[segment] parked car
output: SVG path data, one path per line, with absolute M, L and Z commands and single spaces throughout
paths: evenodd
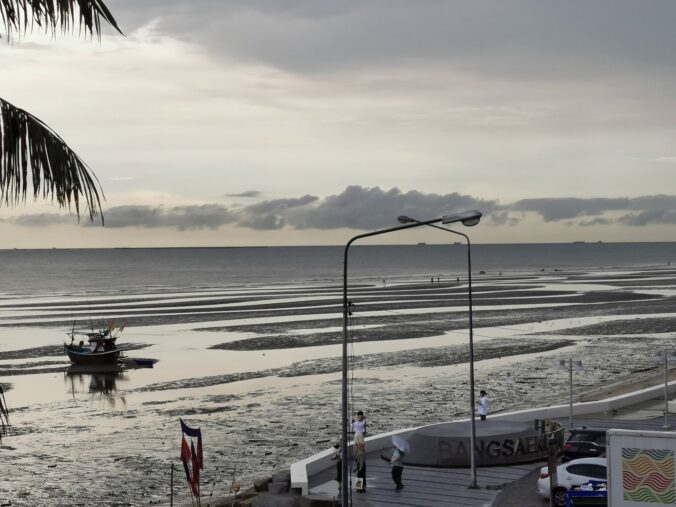
M 606 429 L 584 428 L 572 429 L 568 438 L 563 447 L 562 456 L 562 461 L 588 457 L 605 457 L 606 449 Z
M 607 479 L 607 458 L 582 458 L 563 463 L 557 467 L 557 484 L 553 493 L 555 506 L 566 506 L 566 491 L 574 487 L 589 483 L 590 480 L 598 481 Z M 538 492 L 539 496 L 549 499 L 550 495 L 550 478 L 547 466 L 541 468 L 540 475 L 538 482 Z

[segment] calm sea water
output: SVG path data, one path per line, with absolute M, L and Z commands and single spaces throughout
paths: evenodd
M 315 282 L 335 283 L 342 280 L 344 246 L 318 246 L 314 247 L 117 249 L 37 250 L 0 250 L 0 293 L 18 294 L 73 293 L 123 293 L 127 291 L 152 290 L 165 288 L 192 289 L 229 286 L 262 285 Z M 513 244 L 472 245 L 472 271 L 504 272 L 529 270 L 584 268 L 607 269 L 643 265 L 663 265 L 676 260 L 676 243 L 658 243 Z M 351 247 L 349 257 L 349 279 L 389 279 L 437 276 L 463 276 L 467 269 L 467 251 L 464 244 L 445 245 L 371 246 L 355 245 Z

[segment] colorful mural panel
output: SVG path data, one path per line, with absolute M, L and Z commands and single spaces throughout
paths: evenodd
M 624 500 L 637 502 L 667 504 L 676 504 L 676 495 L 674 475 L 674 450 L 665 450 L 630 448 L 622 448 L 623 492 Z

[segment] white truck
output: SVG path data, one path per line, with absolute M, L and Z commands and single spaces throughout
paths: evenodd
M 608 493 L 608 505 L 614 507 L 659 507 L 676 505 L 676 469 L 675 465 L 676 453 L 676 433 L 671 431 L 649 431 L 610 429 L 607 433 Z

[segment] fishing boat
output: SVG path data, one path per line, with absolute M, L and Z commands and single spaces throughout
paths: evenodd
M 72 363 L 89 365 L 100 364 L 116 364 L 120 357 L 122 350 L 116 346 L 116 341 L 124 328 L 124 322 L 120 327 L 116 328 L 114 322 L 110 322 L 108 327 L 97 330 L 90 330 L 84 331 L 76 330 L 74 324 L 72 330 L 66 334 L 71 338 L 70 344 L 64 343 L 64 350 Z

